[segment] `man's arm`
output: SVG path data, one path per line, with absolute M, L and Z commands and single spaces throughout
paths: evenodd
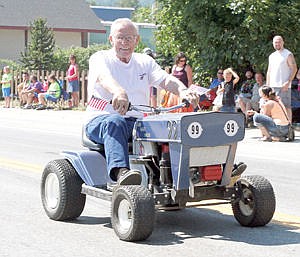
M 296 75 L 297 71 L 297 65 L 293 54 L 291 54 L 288 56 L 288 60 L 287 58 L 288 65 L 291 69 L 291 75 L 289 79 L 289 82 L 292 82 Z
M 270 62 L 269 60 L 268 67 L 266 77 L 266 86 L 270 86 L 270 75 L 271 71 Z
M 195 108 L 198 105 L 199 101 L 199 96 L 195 93 L 190 90 L 188 90 L 186 86 L 178 79 L 175 77 L 171 75 L 170 74 L 167 78 L 160 83 L 160 87 L 167 90 L 183 99 L 187 99 Z
M 282 85 L 282 89 L 285 91 L 287 91 L 293 79 L 294 79 L 297 72 L 297 67 L 295 59 L 293 55 L 294 54 L 290 54 L 287 59 L 287 63 L 291 70 L 291 72 L 290 76 L 286 82 Z

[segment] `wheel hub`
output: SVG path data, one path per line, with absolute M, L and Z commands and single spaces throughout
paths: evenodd
M 49 208 L 54 209 L 57 207 L 59 200 L 59 182 L 58 178 L 55 173 L 50 173 L 47 177 L 45 183 L 45 199 L 47 204 Z
M 132 223 L 132 211 L 131 207 L 129 203 L 126 199 L 124 199 L 120 202 L 118 210 L 118 215 L 120 226 L 120 228 L 124 231 L 128 231 Z
M 240 200 L 239 203 L 240 209 L 243 215 L 248 216 L 252 215 L 254 208 L 253 194 L 252 193 L 248 188 L 244 188 L 242 191 L 242 195 Z

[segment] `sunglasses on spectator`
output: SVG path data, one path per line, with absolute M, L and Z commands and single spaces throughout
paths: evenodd
M 180 62 L 186 62 L 186 60 L 184 59 L 180 60 L 178 61 Z
M 223 75 L 223 72 L 219 72 L 217 73 Z

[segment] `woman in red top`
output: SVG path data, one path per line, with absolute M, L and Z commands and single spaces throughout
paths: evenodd
M 76 58 L 74 55 L 70 55 L 69 61 L 71 62 L 67 71 L 67 77 L 68 83 L 67 92 L 71 93 L 72 105 L 74 107 L 78 107 L 79 103 L 79 82 L 78 78 L 79 74 L 79 69 L 77 64 L 76 63 Z

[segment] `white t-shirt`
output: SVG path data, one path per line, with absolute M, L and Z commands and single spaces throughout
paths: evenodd
M 97 82 L 98 75 L 102 73 L 111 75 L 127 93 L 130 102 L 134 105 L 142 104 L 143 105 L 148 105 L 149 103 L 150 86 L 157 86 L 170 75 L 165 71 L 150 57 L 144 54 L 137 53 L 133 53 L 129 63 L 124 63 L 117 58 L 114 49 L 109 50 L 104 50 L 97 52 L 90 57 L 89 64 L 88 87 L 88 100 L 93 96 L 109 101 L 112 100 L 112 95 Z M 98 110 L 88 106 L 87 111 L 91 114 L 90 119 L 101 114 L 118 113 L 112 109 L 112 104 L 107 104 L 103 110 Z M 126 114 L 127 117 L 136 117 L 138 118 L 144 115 L 136 111 L 131 111 Z
M 285 82 L 289 80 L 291 73 L 291 69 L 288 65 L 287 60 L 289 55 L 292 54 L 289 50 L 285 49 L 281 50 L 283 51 L 276 51 L 272 53 L 269 57 L 270 75 L 270 86 L 273 87 L 281 87 Z

